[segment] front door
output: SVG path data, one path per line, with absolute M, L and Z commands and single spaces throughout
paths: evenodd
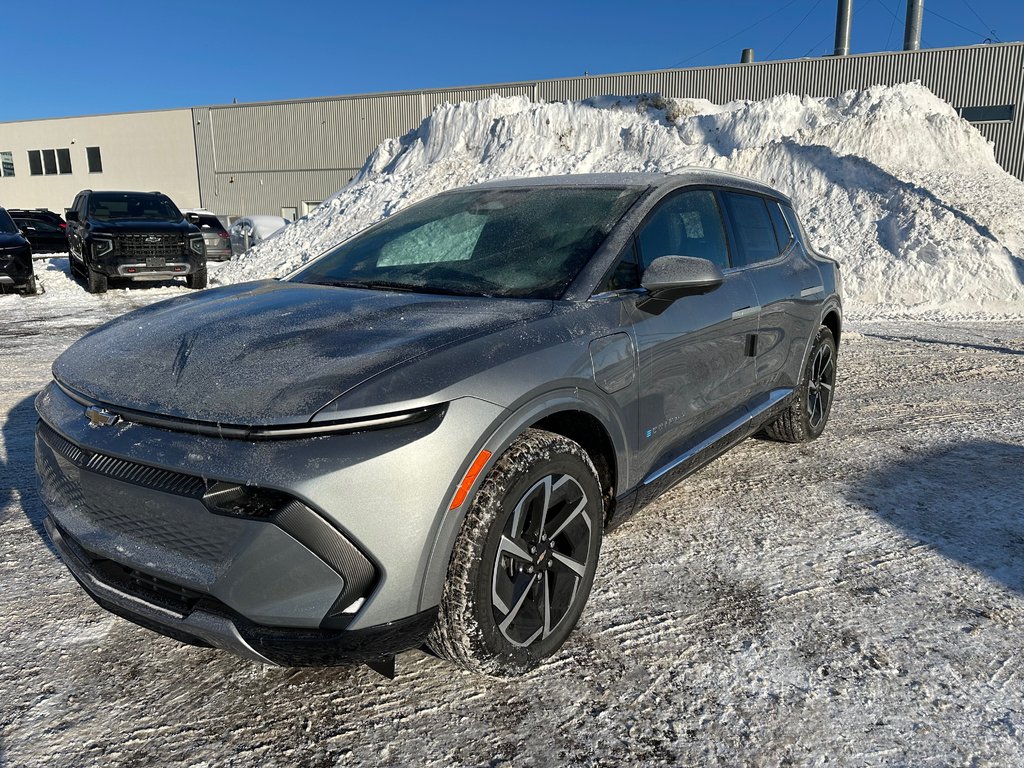
M 664 200 L 636 234 L 640 260 L 644 268 L 659 256 L 676 255 L 706 258 L 720 266 L 726 275 L 722 286 L 704 295 L 683 297 L 655 316 L 637 308 L 634 323 L 639 359 L 640 468 L 647 478 L 659 472 L 719 430 L 743 417 L 756 384 L 752 345 L 758 330 L 758 306 L 753 286 L 744 271 L 731 269 L 724 224 L 713 190 L 684 190 Z

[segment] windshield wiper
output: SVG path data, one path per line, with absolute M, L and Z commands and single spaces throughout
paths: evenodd
M 361 281 L 357 280 L 345 280 L 317 279 L 314 283 L 336 287 L 363 288 L 373 290 L 388 290 L 428 294 L 463 296 L 479 296 L 483 294 L 435 286 L 420 285 L 380 280 Z

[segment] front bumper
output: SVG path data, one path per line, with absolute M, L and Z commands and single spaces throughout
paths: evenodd
M 219 602 L 243 624 L 311 631 L 369 632 L 408 621 L 439 604 L 439 584 L 426 576 L 430 565 L 449 554 L 432 550 L 448 511 L 447 505 L 473 454 L 482 427 L 502 414 L 502 408 L 469 397 L 450 403 L 445 417 L 377 431 L 256 442 L 179 432 L 131 422 L 96 428 L 85 417 L 84 408 L 51 383 L 35 401 L 42 420 L 37 435 L 37 459 L 42 496 L 56 524 L 91 557 L 111 561 Z M 274 522 L 213 514 L 203 500 L 203 489 L 217 482 L 254 486 L 287 495 L 372 563 L 375 577 L 361 604 L 338 603 L 349 580 L 344 558 L 332 557 L 328 547 L 298 530 L 284 530 Z M 93 458 L 83 460 L 71 451 L 54 451 L 47 429 Z
M 406 619 L 359 631 L 315 630 L 262 626 L 247 620 L 212 598 L 202 597 L 187 605 L 180 590 L 161 586 L 154 580 L 149 589 L 133 582 L 130 577 L 118 578 L 118 569 L 109 567 L 104 560 L 95 558 L 66 534 L 51 516 L 44 520 L 45 529 L 65 564 L 82 587 L 101 607 L 138 625 L 185 643 L 205 647 L 216 647 L 257 662 L 287 666 L 326 666 L 375 661 L 423 644 L 436 619 L 437 608 L 429 609 Z
M 86 247 L 91 256 L 89 264 L 92 269 L 107 276 L 134 279 L 162 279 L 185 276 L 200 270 L 206 264 L 206 257 L 192 252 L 186 243 L 170 249 L 164 247 L 147 250 L 137 248 L 134 243 L 125 244 L 119 239 L 114 238 L 114 249 L 97 257 L 92 242 L 87 243 Z
M 19 253 L 0 252 L 0 285 L 8 287 L 25 285 L 30 281 L 33 274 L 33 266 L 30 252 L 26 251 Z

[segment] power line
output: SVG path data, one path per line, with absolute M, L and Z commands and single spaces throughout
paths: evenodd
M 976 18 L 980 21 L 985 28 L 988 29 L 993 39 L 997 42 L 1002 42 L 994 30 L 984 21 L 967 0 L 962 0 L 962 1 Z
M 961 29 L 981 38 L 988 37 L 983 33 L 979 33 L 975 30 L 973 30 L 951 19 L 942 15 L 926 6 L 924 7 L 925 12 L 929 13 Z
M 820 3 L 822 0 L 816 0 L 816 1 L 796 26 L 791 29 L 789 33 L 767 54 L 766 59 L 771 59 L 772 55 L 797 31 L 810 16 Z
M 798 0 L 790 0 L 786 4 L 771 13 L 712 46 L 672 65 L 674 67 L 678 67 L 713 50 L 730 41 L 771 18 L 795 3 Z

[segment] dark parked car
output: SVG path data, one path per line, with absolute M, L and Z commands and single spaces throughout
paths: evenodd
M 22 230 L 32 247 L 33 253 L 67 253 L 66 223 L 60 215 L 46 209 L 7 209 L 10 215 Z
M 84 190 L 77 195 L 71 208 L 66 211 L 70 266 L 73 273 L 85 279 L 90 293 L 106 292 L 110 279 L 147 280 L 183 277 L 190 288 L 205 288 L 207 284 L 206 253 L 202 234 L 196 225 L 188 221 L 170 199 L 162 193 Z
M 219 218 L 213 213 L 209 211 L 192 209 L 183 211 L 189 218 L 202 232 L 205 244 L 207 260 L 220 261 L 230 260 L 232 256 L 232 247 L 228 231 Z
M 85 590 L 110 611 L 185 642 L 225 648 L 257 661 L 289 665 L 367 662 L 389 671 L 395 652 L 423 645 L 468 668 L 495 674 L 520 674 L 557 650 L 575 627 L 591 589 L 603 533 L 701 466 L 754 432 L 796 443 L 821 435 L 832 407 L 841 319 L 839 267 L 811 250 L 789 199 L 763 184 L 722 173 L 693 171 L 672 175 L 577 176 L 495 182 L 441 194 L 399 212 L 329 251 L 286 280 L 234 285 L 136 310 L 87 335 L 56 360 L 53 381 L 38 397 L 37 463 L 50 538 Z
M 28 294 L 37 294 L 37 285 L 33 269 L 31 246 L 7 211 L 0 207 L 0 292 L 16 291 Z

